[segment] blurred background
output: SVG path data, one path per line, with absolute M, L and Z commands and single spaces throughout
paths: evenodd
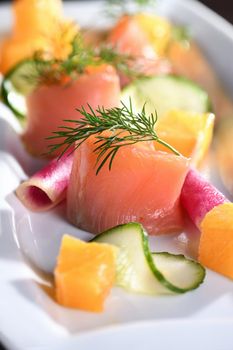
M 201 0 L 201 2 L 205 4 L 209 7 L 213 9 L 214 11 L 218 13 L 224 17 L 229 21 L 232 23 L 233 23 L 233 1 L 231 0 Z M 12 0 L 0 0 L 0 3 L 8 3 L 12 2 Z M 80 0 L 71 0 L 74 1 L 80 1 Z M 86 0 L 82 0 L 81 1 L 85 1 Z M 65 1 L 67 0 L 63 0 Z

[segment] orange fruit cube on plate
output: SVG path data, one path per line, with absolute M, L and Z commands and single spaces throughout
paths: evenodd
M 23 59 L 32 57 L 35 52 L 40 50 L 45 51 L 49 58 L 53 58 L 62 59 L 67 57 L 71 50 L 71 46 L 70 43 L 77 33 L 78 27 L 69 21 L 65 20 L 62 15 L 62 0 L 19 0 L 13 2 L 14 25 L 11 36 L 4 41 L 1 46 L 0 59 L 0 72 L 5 73 L 16 64 Z
M 146 35 L 149 41 L 154 48 L 155 52 L 159 55 L 164 55 L 170 42 L 172 33 L 172 29 L 171 25 L 168 20 L 165 19 L 165 18 L 150 14 L 146 13 L 139 13 L 134 16 L 134 18 Z
M 176 149 L 184 156 L 192 159 L 192 165 L 199 166 L 206 154 L 210 145 L 212 138 L 214 123 L 214 115 L 211 113 L 200 114 L 186 111 L 177 110 L 173 110 L 158 121 L 157 132 L 161 139 L 172 145 Z M 167 151 L 169 150 L 162 145 L 156 143 L 155 145 L 156 149 Z
M 58 303 L 66 307 L 82 309 L 83 310 L 97 312 L 101 312 L 104 307 L 104 302 L 112 287 L 115 279 L 115 272 L 117 249 L 116 247 L 106 244 L 94 243 L 88 243 L 67 235 L 66 234 L 63 238 L 55 270 L 55 276 L 56 298 Z
M 201 223 L 201 235 L 199 249 L 199 261 L 204 265 L 217 272 L 233 279 L 233 203 L 225 203 L 217 206 L 212 209 L 205 217 Z
M 62 20 L 62 0 L 18 0 L 13 2 L 13 12 L 15 20 L 13 30 L 13 34 L 24 39 L 28 36 L 39 35 L 45 31 L 48 33 L 54 29 L 54 20 Z

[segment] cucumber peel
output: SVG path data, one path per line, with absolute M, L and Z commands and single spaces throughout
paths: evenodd
M 118 254 L 116 284 L 132 292 L 142 293 L 154 295 L 160 294 L 183 293 L 197 288 L 203 281 L 205 277 L 205 269 L 198 263 L 186 258 L 182 255 L 177 255 L 166 253 L 151 253 L 149 247 L 148 236 L 141 224 L 134 222 L 117 226 L 95 237 L 92 241 L 106 243 L 115 245 L 120 248 Z
M 195 83 L 188 79 L 183 77 L 171 75 L 166 75 L 162 76 L 158 76 L 138 79 L 123 89 L 120 99 L 128 106 L 130 98 L 136 112 L 142 111 L 141 110 L 146 101 L 146 110 L 148 114 L 152 113 L 156 110 L 159 117 L 162 117 L 172 109 L 176 109 L 199 113 L 205 113 L 211 111 L 211 104 L 207 93 Z

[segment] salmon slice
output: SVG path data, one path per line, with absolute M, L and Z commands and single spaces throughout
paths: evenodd
M 182 215 L 179 205 L 179 198 L 181 190 L 189 165 L 189 160 L 183 156 L 179 156 L 155 150 L 152 143 L 138 144 L 121 148 L 114 159 L 111 171 L 110 172 L 106 164 L 97 175 L 95 166 L 96 160 L 96 156 L 93 152 L 93 139 L 89 139 L 76 151 L 67 194 L 67 209 L 68 219 L 75 225 L 83 229 L 93 233 L 99 233 L 116 225 L 134 221 L 142 223 L 143 225 L 150 234 L 156 234 L 177 231 L 182 229 Z
M 22 137 L 24 143 L 29 152 L 35 156 L 39 156 L 44 153 L 48 152 L 48 146 L 52 142 L 45 139 L 53 134 L 52 132 L 57 131 L 59 126 L 69 126 L 70 122 L 64 122 L 64 119 L 74 120 L 80 118 L 81 114 L 75 108 L 80 108 L 88 103 L 95 109 L 99 106 L 103 106 L 106 108 L 114 107 L 119 105 L 120 89 L 119 78 L 114 68 L 108 64 L 96 67 L 90 67 L 86 73 L 81 75 L 78 79 L 65 85 L 60 84 L 54 85 L 44 85 L 40 86 L 29 95 L 27 99 L 28 116 L 26 129 Z M 53 156 L 58 155 L 54 152 Z
M 171 73 L 171 66 L 169 62 L 164 58 L 158 56 L 153 44 L 149 39 L 148 35 L 143 29 L 136 17 L 132 16 L 125 16 L 120 19 L 116 25 L 111 31 L 108 37 L 107 42 L 110 46 L 114 47 L 116 51 L 122 54 L 127 54 L 134 58 L 134 62 L 130 62 L 131 69 L 139 73 L 150 76 L 157 74 L 167 74 Z M 123 86 L 129 83 L 130 79 L 121 74 L 121 85 Z
M 108 43 L 117 49 L 118 52 L 127 54 L 132 55 L 138 57 L 143 57 L 149 59 L 155 59 L 157 56 L 153 47 L 146 35 L 140 27 L 136 20 L 131 16 L 125 16 L 120 19 L 116 25 L 112 30 L 108 38 Z

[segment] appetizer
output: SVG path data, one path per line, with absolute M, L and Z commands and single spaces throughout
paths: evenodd
M 25 46 L 32 40 L 34 44 L 21 56 L 22 50 L 6 67 L 4 55 L 12 55 L 24 38 L 22 21 L 26 12 L 26 0 L 19 0 L 15 3 L 16 19 L 14 34 L 16 39 L 10 38 L 5 44 L 2 64 L 4 75 L 1 92 L 4 101 L 22 121 L 23 127 L 21 138 L 27 150 L 34 156 L 53 158 L 46 166 L 16 188 L 16 195 L 27 208 L 38 212 L 48 210 L 65 200 L 67 220 L 77 227 L 94 234 L 91 242 L 83 242 L 66 234 L 63 238 L 54 273 L 55 281 L 56 299 L 62 306 L 97 312 L 103 311 L 105 299 L 115 284 L 131 292 L 154 295 L 184 293 L 197 288 L 205 279 L 205 270 L 202 264 L 232 279 L 233 233 L 232 222 L 233 204 L 199 173 L 208 153 L 212 141 L 215 118 L 212 107 L 217 114 L 217 122 L 233 110 L 232 105 L 217 80 L 215 74 L 197 46 L 181 29 L 162 17 L 146 13 L 124 14 L 106 34 L 87 44 L 79 26 L 65 20 L 60 11 L 60 1 L 50 0 L 47 7 L 43 1 L 39 13 L 35 12 L 37 0 L 31 2 L 33 28 L 31 36 L 25 41 Z M 161 235 L 185 231 L 188 219 L 192 221 L 200 233 L 200 244 L 196 253 L 198 262 L 166 252 L 151 252 L 147 235 Z M 50 34 L 56 32 L 56 39 L 49 43 L 46 35 L 39 38 L 41 13 L 45 14 Z M 56 18 L 51 22 L 52 12 Z M 218 150 L 219 158 L 224 158 Z
M 87 243 L 79 240 L 68 235 L 64 235 L 55 270 L 55 288 L 57 301 L 63 306 L 98 312 L 103 311 L 105 299 L 114 285 L 120 286 L 130 292 L 157 295 L 181 294 L 197 288 L 203 281 L 205 277 L 205 269 L 198 263 L 186 258 L 182 255 L 177 255 L 166 253 L 151 253 L 149 249 L 148 238 L 147 233 L 139 223 L 127 223 L 113 228 L 95 237 L 92 241 Z

